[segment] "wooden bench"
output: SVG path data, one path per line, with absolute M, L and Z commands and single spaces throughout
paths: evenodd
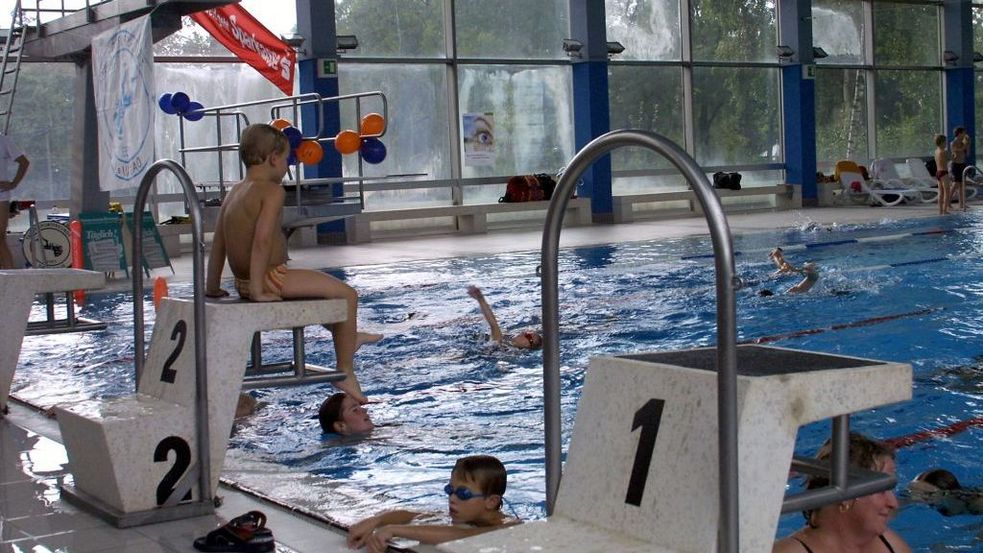
M 536 201 L 532 202 L 476 204 L 437 206 L 362 212 L 346 219 L 346 230 L 349 243 L 362 243 L 371 241 L 371 223 L 377 221 L 390 221 L 450 217 L 455 217 L 455 227 L 458 232 L 466 234 L 486 233 L 488 226 L 488 215 L 495 213 L 530 212 L 541 211 L 544 215 L 549 205 L 549 201 Z M 565 222 L 575 225 L 586 225 L 591 223 L 590 198 L 575 198 L 569 200 Z
M 635 211 L 635 204 L 676 201 L 688 201 L 688 206 L 687 210 L 696 214 L 703 214 L 695 194 L 692 190 L 675 190 L 671 191 L 613 196 L 613 211 L 614 221 L 618 223 L 632 222 L 639 211 Z M 746 187 L 740 190 L 719 189 L 715 190 L 725 207 L 729 204 L 725 199 L 730 198 L 765 195 L 774 195 L 777 209 L 790 209 L 801 207 L 801 187 L 785 184 L 779 184 L 771 186 L 764 186 Z

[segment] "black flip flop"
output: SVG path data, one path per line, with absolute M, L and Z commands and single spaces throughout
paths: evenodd
M 206 552 L 231 552 L 254 553 L 266 553 L 275 551 L 275 543 L 272 531 L 265 527 L 266 519 L 265 514 L 259 511 L 251 511 L 233 519 L 226 524 L 210 532 L 206 536 L 195 539 L 194 544 L 195 549 Z

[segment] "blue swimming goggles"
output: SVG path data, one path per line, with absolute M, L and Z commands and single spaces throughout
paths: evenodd
M 485 496 L 482 494 L 475 494 L 469 489 L 462 486 L 455 489 L 450 483 L 444 486 L 444 491 L 448 496 L 455 495 L 462 501 L 467 501 L 473 498 L 480 498 Z

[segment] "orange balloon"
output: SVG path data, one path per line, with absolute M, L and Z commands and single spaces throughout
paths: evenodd
M 156 310 L 159 306 L 161 299 L 169 295 L 167 283 L 163 277 L 158 276 L 155 280 L 153 290 L 153 304 Z
M 340 153 L 345 155 L 354 153 L 358 151 L 361 144 L 360 136 L 353 130 L 347 129 L 339 132 L 335 138 L 334 145 L 336 150 Z
M 323 157 L 323 149 L 320 143 L 315 140 L 305 140 L 296 148 L 296 158 L 302 163 L 310 165 L 319 163 Z
M 384 131 L 386 124 L 384 117 L 378 113 L 369 113 L 362 118 L 360 128 L 362 136 L 373 135 L 380 135 Z
M 285 128 L 293 126 L 289 120 L 279 118 L 272 121 L 270 125 L 282 131 Z

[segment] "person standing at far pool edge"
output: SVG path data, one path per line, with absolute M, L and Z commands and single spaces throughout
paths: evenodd
M 7 245 L 6 241 L 10 212 L 11 191 L 21 183 L 29 167 L 30 162 L 25 153 L 6 135 L 0 134 L 0 269 L 14 269 L 12 254 Z M 13 179 L 9 177 L 14 163 L 18 165 Z
M 965 184 L 963 181 L 963 175 L 964 171 L 967 166 L 967 156 L 971 142 L 971 138 L 964 127 L 959 126 L 954 129 L 954 138 L 950 145 L 950 149 L 952 158 L 951 165 L 951 175 L 954 191 L 958 191 L 959 197 L 959 208 L 964 211 L 967 210 Z

